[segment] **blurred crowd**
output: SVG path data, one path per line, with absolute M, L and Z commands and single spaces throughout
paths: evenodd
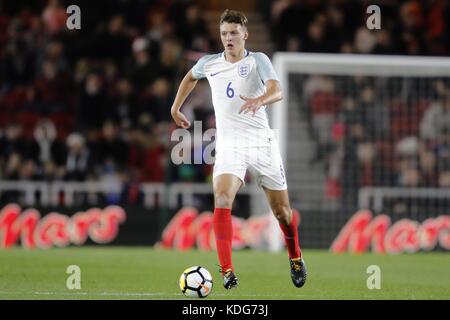
M 101 181 L 126 184 L 125 197 L 132 202 L 138 197 L 137 186 L 143 182 L 186 181 L 205 182 L 211 180 L 211 165 L 173 165 L 170 159 L 171 145 L 170 136 L 175 128 L 169 112 L 180 79 L 203 54 L 221 51 L 221 45 L 211 36 L 201 8 L 194 1 L 124 0 L 95 1 L 36 0 L 0 1 L 0 180 Z M 374 97 L 383 89 L 369 82 L 354 79 L 352 85 L 358 93 L 357 98 L 347 97 L 343 94 L 331 98 L 336 109 L 331 118 L 318 112 L 311 112 L 311 122 L 325 156 L 329 161 L 330 186 L 336 181 L 352 188 L 356 185 L 344 179 L 363 179 L 362 185 L 384 184 L 450 186 L 450 172 L 448 166 L 449 129 L 447 125 L 449 101 L 443 98 L 425 102 L 424 116 L 414 120 L 422 121 L 419 138 L 397 141 L 395 146 L 389 145 L 383 137 L 374 138 L 373 130 L 384 113 L 374 109 L 388 106 L 373 106 Z M 365 28 L 364 1 L 279 0 L 270 3 L 267 16 L 277 50 L 309 52 L 328 52 L 427 55 L 448 55 L 449 7 L 446 1 L 380 1 L 382 12 L 382 31 L 373 32 Z M 200 81 L 183 109 L 189 119 L 202 121 L 203 130 L 215 127 L 215 123 L 208 84 Z M 385 153 L 373 152 L 375 142 L 378 148 L 396 148 L 402 151 L 400 160 L 395 162 L 401 171 L 378 180 L 377 167 L 394 159 L 377 159 Z M 81 30 L 68 30 L 66 7 L 75 3 L 81 7 Z M 448 96 L 448 84 L 436 82 L 434 86 L 438 97 Z M 362 178 L 345 172 L 355 164 L 362 166 Z M 332 79 L 318 79 L 325 87 Z M 436 177 L 436 168 L 445 168 Z M 323 125 L 333 130 L 322 132 Z M 340 193 L 331 187 L 331 195 Z M 340 140 L 341 131 L 348 138 Z M 329 132 L 334 132 L 335 137 L 330 139 Z M 436 125 L 435 121 L 446 125 Z
M 303 109 L 309 120 L 311 135 L 317 143 L 317 152 L 311 163 L 322 162 L 327 169 L 327 179 L 326 194 L 329 199 L 338 199 L 343 198 L 349 203 L 356 203 L 359 187 L 384 186 L 450 188 L 450 78 L 429 77 L 424 78 L 331 76 L 304 76 L 301 96 Z
M 277 42 L 278 49 L 285 51 L 292 51 L 330 53 L 394 54 L 407 55 L 423 55 L 448 56 L 450 48 L 450 3 L 446 0 L 380 0 L 376 1 L 332 0 L 328 1 L 316 0 L 279 0 L 273 2 L 267 15 L 270 20 L 274 38 Z M 378 5 L 381 13 L 380 30 L 368 30 L 366 22 L 373 12 L 366 13 L 366 8 L 370 5 Z
M 211 168 L 191 165 L 174 166 L 170 160 L 170 133 L 174 130 L 169 111 L 179 80 L 200 56 L 217 49 L 208 32 L 199 7 L 194 3 L 183 1 L 108 1 L 101 4 L 91 1 L 75 1 L 81 8 L 81 30 L 68 30 L 66 9 L 72 2 L 54 0 L 44 1 L 3 2 L 0 14 L 0 179 L 11 180 L 113 181 L 134 185 L 145 182 L 180 181 L 208 181 Z M 200 84 L 187 103 L 184 110 L 191 119 L 203 120 L 204 125 L 215 126 L 207 85 Z
M 327 199 L 336 199 L 353 209 L 357 202 L 359 188 L 374 186 L 426 187 L 450 188 L 450 78 L 439 79 L 435 78 L 421 79 L 320 76 L 312 76 L 299 79 L 298 83 L 303 114 L 307 116 L 311 135 L 319 147 L 310 164 L 321 163 L 326 167 L 325 195 Z M 328 1 L 314 0 L 279 0 L 269 3 L 266 15 L 270 20 L 272 33 L 278 49 L 285 51 L 315 53 L 345 53 L 399 55 L 450 56 L 450 2 L 445 0 L 397 0 L 363 1 L 335 0 Z M 364 14 L 368 5 L 379 5 L 381 12 L 381 30 L 369 30 L 366 23 L 372 12 Z M 391 212 L 406 210 L 394 208 Z

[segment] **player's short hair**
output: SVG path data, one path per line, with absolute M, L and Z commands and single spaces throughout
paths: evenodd
M 234 10 L 226 9 L 222 14 L 220 18 L 220 24 L 224 23 L 225 22 L 230 23 L 234 23 L 239 24 L 245 28 L 247 28 L 248 19 L 247 18 L 242 12 L 236 11 Z

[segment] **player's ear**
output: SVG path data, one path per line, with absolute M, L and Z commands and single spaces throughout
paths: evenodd
M 248 36 L 248 31 L 245 31 L 244 34 L 243 40 L 247 40 Z

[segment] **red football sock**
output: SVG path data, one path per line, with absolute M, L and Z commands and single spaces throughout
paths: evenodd
M 213 225 L 216 241 L 216 245 L 220 264 L 223 272 L 229 269 L 234 270 L 231 259 L 232 257 L 232 228 L 231 209 L 223 208 L 215 208 L 214 212 L 213 221 Z
M 289 258 L 292 259 L 301 258 L 301 250 L 299 244 L 298 236 L 297 221 L 296 215 L 292 214 L 292 217 L 291 222 L 289 225 L 285 225 L 281 223 L 279 223 L 282 230 L 284 234 L 285 242 L 288 250 Z

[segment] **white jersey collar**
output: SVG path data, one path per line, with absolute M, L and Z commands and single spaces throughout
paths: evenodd
M 241 61 L 246 58 L 249 54 L 250 52 L 246 49 L 244 49 L 244 57 L 240 60 L 236 62 L 233 63 L 226 60 L 225 57 L 225 51 L 222 52 L 221 56 L 224 61 L 229 63 L 232 64 L 237 63 Z

